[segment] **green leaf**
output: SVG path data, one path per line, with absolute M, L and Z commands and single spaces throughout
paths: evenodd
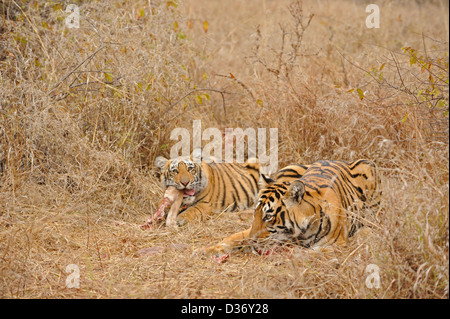
M 27 44 L 27 42 L 28 42 L 26 38 L 18 36 L 15 38 L 15 40 L 21 42 L 19 43 Z
M 112 73 L 106 72 L 103 73 L 105 78 L 107 82 L 112 82 L 113 77 Z
M 119 91 L 115 90 L 113 95 L 114 97 L 119 99 L 122 98 L 122 95 Z
M 417 97 L 419 100 L 422 94 L 423 92 L 424 94 L 424 90 L 420 90 L 417 95 Z
M 407 120 L 408 114 L 409 113 L 405 112 L 405 116 L 404 117 L 401 121 L 403 123 Z
M 364 92 L 359 88 L 357 88 L 357 92 L 360 99 L 363 100 L 364 98 Z
M 53 6 L 53 11 L 56 11 L 63 10 L 63 8 L 61 4 L 56 4 L 54 5 Z
M 171 7 L 177 8 L 178 6 L 178 5 L 177 1 L 167 1 L 166 6 L 167 10 L 168 9 Z

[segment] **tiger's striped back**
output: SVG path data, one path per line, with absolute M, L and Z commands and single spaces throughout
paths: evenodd
M 349 163 L 341 161 L 319 161 L 310 166 L 301 179 L 305 185 L 314 188 L 319 188 L 323 190 L 330 189 L 339 194 L 342 207 L 349 209 L 356 203 L 362 202 L 366 204 L 370 203 L 369 207 L 374 207 L 380 205 L 380 195 L 379 188 L 380 180 L 374 163 L 367 160 L 359 160 Z
M 272 179 L 264 175 L 262 175 L 263 179 L 264 180 L 266 185 L 269 185 L 276 182 L 280 183 L 282 182 L 289 181 L 287 182 L 293 181 L 302 177 L 309 167 L 308 165 L 294 164 L 285 167 L 281 169 L 276 173 L 275 180 Z

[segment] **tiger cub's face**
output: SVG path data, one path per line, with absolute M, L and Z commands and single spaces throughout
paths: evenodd
M 305 193 L 305 185 L 298 181 L 292 183 L 288 182 L 278 183 L 267 185 L 265 189 L 261 191 L 255 210 L 255 216 L 261 216 L 261 227 L 269 233 L 271 238 L 282 242 L 291 241 L 300 243 L 306 245 L 312 240 L 311 236 L 317 231 L 315 223 L 312 219 L 314 218 L 316 206 L 314 201 L 307 201 L 303 200 Z
M 173 186 L 180 190 L 184 190 L 184 195 L 183 204 L 190 204 L 194 203 L 196 195 L 204 189 L 208 183 L 205 175 L 202 171 L 202 164 L 193 162 L 191 158 L 187 157 L 181 157 L 170 160 L 158 156 L 155 161 L 155 166 L 161 170 L 161 180 L 164 185 L 164 187 Z

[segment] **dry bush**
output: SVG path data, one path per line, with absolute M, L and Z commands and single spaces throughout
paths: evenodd
M 381 29 L 365 28 L 365 5 L 350 1 L 226 1 L 166 1 L 102 2 L 74 1 L 81 9 L 80 29 L 66 27 L 66 3 L 8 0 L 0 2 L 0 295 L 5 298 L 431 298 L 448 298 L 449 230 L 448 197 L 448 131 L 440 125 L 448 122 L 448 51 L 445 40 L 448 34 L 448 16 L 442 13 L 443 2 L 387 1 L 379 5 L 382 14 Z M 229 262 L 220 265 L 198 256 L 191 257 L 192 251 L 250 226 L 253 217 L 245 214 L 220 214 L 198 224 L 188 225 L 176 231 L 161 226 L 146 232 L 137 228 L 155 209 L 162 192 L 151 165 L 156 155 L 170 155 L 170 131 L 177 126 L 192 130 L 192 120 L 202 119 L 202 127 L 279 128 L 279 167 L 291 163 L 310 163 L 320 159 L 352 160 L 363 157 L 375 160 L 383 175 L 383 206 L 368 222 L 372 227 L 358 234 L 347 246 L 324 254 L 289 246 L 285 252 L 267 256 L 253 255 L 249 249 L 231 255 Z M 80 268 L 80 289 L 66 287 L 67 265 L 74 264 Z M 366 267 L 372 263 L 380 267 L 380 288 L 368 288 Z M 441 71 L 439 92 L 433 90 L 429 74 Z M 416 51 L 416 62 L 411 64 L 411 49 Z M 422 62 L 433 65 L 422 71 Z

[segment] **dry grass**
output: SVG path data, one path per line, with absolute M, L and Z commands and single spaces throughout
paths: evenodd
M 409 45 L 441 67 L 444 81 L 448 76 L 448 24 L 445 1 L 385 1 L 380 3 L 381 29 L 365 28 L 365 4 L 353 1 L 304 1 L 302 15 L 297 11 L 293 18 L 287 8 L 291 1 L 187 0 L 178 5 L 171 1 L 96 2 L 72 1 L 80 6 L 81 22 L 79 30 L 65 27 L 65 5 L 54 2 L 3 0 L 0 6 L 0 296 L 4 298 L 449 298 L 449 176 L 448 131 L 439 124 L 448 123 L 448 83 L 438 87 L 445 105 L 433 108 L 416 100 L 418 91 L 430 86 L 429 74 L 415 67 L 401 48 Z M 279 128 L 279 167 L 291 163 L 310 163 L 319 159 L 374 159 L 383 173 L 383 209 L 369 220 L 375 226 L 358 234 L 348 247 L 322 253 L 289 247 L 288 252 L 262 257 L 247 251 L 233 254 L 225 264 L 216 264 L 207 259 L 191 256 L 192 251 L 251 225 L 251 215 L 222 214 L 175 231 L 163 227 L 146 232 L 137 228 L 155 209 L 162 192 L 151 166 L 156 155 L 169 155 L 171 130 L 176 127 L 192 128 L 193 119 L 201 119 L 203 127 Z M 365 268 L 372 263 L 380 268 L 380 288 L 367 288 Z M 66 288 L 67 266 L 75 263 L 80 269 L 80 288 Z M 315 16 L 299 38 L 295 22 L 308 22 L 310 11 Z M 362 70 L 382 70 L 384 81 L 378 81 Z M 194 92 L 179 102 L 181 97 L 198 87 L 221 91 Z M 365 92 L 361 101 L 356 88 Z

